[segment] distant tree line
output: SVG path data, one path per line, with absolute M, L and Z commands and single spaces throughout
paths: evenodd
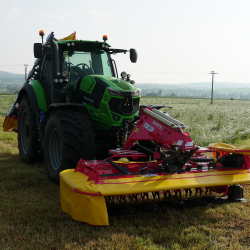
M 21 87 L 21 85 L 15 85 L 9 84 L 11 85 L 7 85 L 7 92 L 10 93 L 15 93 L 20 91 Z
M 211 90 L 202 90 L 190 88 L 180 88 L 178 89 L 168 89 L 170 90 L 163 89 L 163 96 L 168 97 L 185 97 L 204 98 L 210 98 L 211 96 Z M 229 99 L 231 98 L 236 99 L 250 99 L 250 93 L 245 94 L 241 92 L 237 92 L 237 91 L 229 93 L 223 93 L 216 91 L 214 91 L 214 98 Z M 157 96 L 157 94 L 160 89 L 156 88 L 149 88 L 145 89 L 142 89 L 142 96 L 148 96 L 152 93 L 152 96 Z
M 1 77 L 1 82 L 4 83 L 12 83 L 14 82 L 18 84 L 22 84 L 25 80 L 24 77 Z

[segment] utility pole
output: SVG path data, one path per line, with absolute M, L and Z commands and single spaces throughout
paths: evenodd
M 218 74 L 213 71 L 210 71 L 212 72 L 208 74 L 212 74 L 212 84 L 211 97 L 211 104 L 213 104 L 213 84 L 214 78 L 214 74 Z
M 25 69 L 25 80 L 27 80 L 27 66 L 29 65 L 25 64 L 24 63 Z

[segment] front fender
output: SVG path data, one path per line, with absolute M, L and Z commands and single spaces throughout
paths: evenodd
M 49 116 L 49 114 L 53 112 L 53 111 L 62 110 L 73 110 L 75 111 L 80 110 L 84 110 L 86 113 L 87 115 L 88 112 L 85 106 L 86 105 L 81 104 L 69 103 L 54 103 L 50 105 L 45 115 L 45 117 L 44 121 L 46 121 Z
M 20 103 L 23 96 L 24 95 L 28 95 L 28 99 L 29 98 L 32 110 L 35 114 L 39 111 L 39 109 L 46 112 L 47 110 L 47 106 L 44 91 L 40 82 L 38 81 L 31 81 L 30 83 L 25 85 L 20 91 L 17 98 L 17 102 Z

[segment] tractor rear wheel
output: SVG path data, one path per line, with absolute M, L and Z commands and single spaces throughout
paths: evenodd
M 82 111 L 54 111 L 50 116 L 47 123 L 45 131 L 44 142 L 44 154 L 47 173 L 49 178 L 52 182 L 59 183 L 59 173 L 65 169 L 76 168 L 78 162 L 81 158 L 86 159 L 95 159 L 96 150 L 95 135 L 92 123 L 87 115 Z
M 38 135 L 36 121 L 36 116 L 32 110 L 30 104 L 29 98 L 25 95 L 22 99 L 20 105 L 18 117 L 18 145 L 20 158 L 25 162 L 27 163 L 31 163 L 37 160 L 38 152 Z

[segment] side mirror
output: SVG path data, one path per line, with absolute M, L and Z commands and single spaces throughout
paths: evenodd
M 138 55 L 136 50 L 134 49 L 130 49 L 130 59 L 132 63 L 136 63 Z
M 42 43 L 34 43 L 34 57 L 37 58 L 42 58 Z

